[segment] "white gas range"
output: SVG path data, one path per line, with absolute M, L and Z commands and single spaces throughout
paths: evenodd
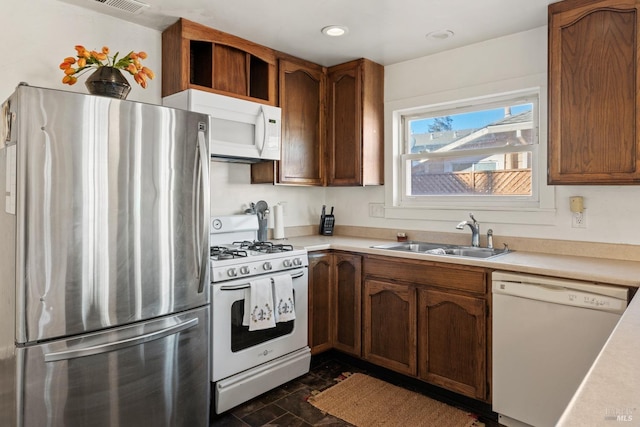
M 212 308 L 212 381 L 214 385 L 215 413 L 221 413 L 309 371 L 310 355 L 307 339 L 308 258 L 306 250 L 281 243 L 257 242 L 258 220 L 255 214 L 212 217 L 210 224 Z M 271 287 L 268 292 L 273 292 L 273 309 L 278 310 L 277 294 L 272 287 L 275 282 L 289 284 L 294 299 L 294 319 L 276 322 L 274 326 L 252 331 L 247 324 L 246 303 L 257 290 L 263 297 L 265 286 Z

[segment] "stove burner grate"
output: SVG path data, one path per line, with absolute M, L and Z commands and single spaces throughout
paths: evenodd
M 210 248 L 210 255 L 212 259 L 217 260 L 222 260 L 238 258 L 247 257 L 248 255 L 247 251 L 239 249 L 218 246 L 214 246 Z
M 293 247 L 292 245 L 282 244 L 275 244 L 271 242 L 265 241 L 245 241 L 241 242 L 234 242 L 233 244 L 238 246 L 243 249 L 264 253 L 278 253 L 292 251 Z

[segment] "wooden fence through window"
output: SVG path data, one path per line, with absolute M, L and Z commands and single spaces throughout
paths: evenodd
M 495 195 L 530 195 L 532 190 L 531 185 L 531 170 L 527 169 L 511 169 L 513 170 L 493 171 L 458 172 L 432 174 L 412 174 L 412 195 L 465 195 L 472 194 Z

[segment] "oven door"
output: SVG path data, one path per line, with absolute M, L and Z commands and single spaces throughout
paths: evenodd
M 270 361 L 307 346 L 308 319 L 307 315 L 308 301 L 308 274 L 307 267 L 271 275 L 290 274 L 292 278 L 296 318 L 292 321 L 275 323 L 277 327 L 249 332 L 248 326 L 242 326 L 245 290 L 249 288 L 249 279 L 245 278 L 219 283 L 212 284 L 212 381 L 215 382 L 235 374 Z

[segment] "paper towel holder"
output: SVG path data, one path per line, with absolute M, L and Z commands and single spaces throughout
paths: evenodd
M 285 239 L 284 220 L 283 215 L 284 217 L 284 208 L 282 204 L 278 203 L 272 207 L 273 211 L 274 224 L 273 233 L 273 238 L 277 240 Z

